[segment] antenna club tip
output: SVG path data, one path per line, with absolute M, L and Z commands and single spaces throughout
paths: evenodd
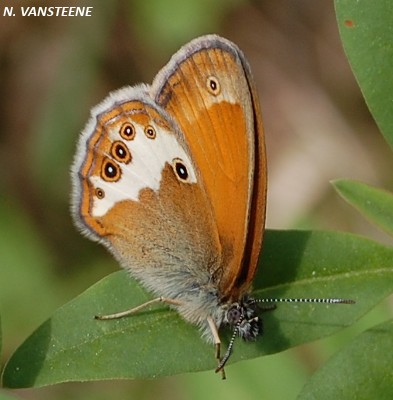
M 355 300 L 349 299 L 337 299 L 336 303 L 343 304 L 355 304 L 356 302 Z

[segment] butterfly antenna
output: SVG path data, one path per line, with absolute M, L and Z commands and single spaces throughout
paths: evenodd
M 240 318 L 235 327 L 231 338 L 226 352 L 215 370 L 216 373 L 223 369 L 225 366 L 232 353 L 232 349 L 234 344 L 234 342 L 239 333 L 240 326 L 244 318 Z
M 314 303 L 335 304 L 352 304 L 356 303 L 355 301 L 350 299 L 334 298 L 269 298 L 267 299 L 254 299 L 255 303 L 310 303 Z

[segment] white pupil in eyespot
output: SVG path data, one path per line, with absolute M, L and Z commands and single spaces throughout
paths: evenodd
M 181 179 L 185 179 L 184 180 L 188 178 L 188 173 L 187 169 L 184 164 L 180 163 L 182 162 L 177 162 L 175 167 L 176 171 L 176 172 Z
M 114 176 L 116 174 L 116 170 L 115 170 L 114 166 L 108 163 L 106 167 L 106 171 L 108 176 Z

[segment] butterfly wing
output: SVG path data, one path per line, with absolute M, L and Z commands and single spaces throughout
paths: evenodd
M 81 230 L 92 239 L 100 241 L 109 248 L 124 267 L 131 270 L 132 274 L 158 295 L 176 299 L 195 293 L 196 288 L 208 285 L 215 266 L 219 245 L 217 232 L 205 191 L 182 134 L 174 125 L 169 115 L 152 101 L 146 91 L 148 86 L 121 89 L 113 93 L 92 111 L 92 118 L 80 138 L 76 157 L 72 170 L 74 188 L 73 201 L 73 215 Z M 196 320 L 205 320 L 206 316 L 194 313 Z M 200 265 L 206 266 L 202 271 Z
M 232 43 L 215 35 L 209 35 L 192 41 L 177 52 L 157 76 L 152 85 L 151 97 L 171 115 L 184 134 L 194 160 L 200 171 L 214 214 L 221 246 L 221 262 L 219 284 L 222 297 L 236 299 L 243 292 L 248 289 L 256 271 L 264 227 L 266 196 L 266 162 L 261 115 L 258 100 L 248 64 L 240 50 Z

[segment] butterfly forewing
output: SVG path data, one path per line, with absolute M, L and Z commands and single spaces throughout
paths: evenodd
M 248 288 L 255 272 L 261 244 L 264 224 L 266 186 L 266 165 L 263 136 L 259 107 L 248 66 L 240 50 L 231 43 L 215 36 L 208 36 L 206 40 L 192 42 L 175 54 L 153 83 L 152 94 L 157 102 L 172 116 L 186 137 L 194 162 L 198 165 L 214 214 L 221 245 L 221 275 L 219 285 L 223 298 L 237 298 L 241 291 Z

